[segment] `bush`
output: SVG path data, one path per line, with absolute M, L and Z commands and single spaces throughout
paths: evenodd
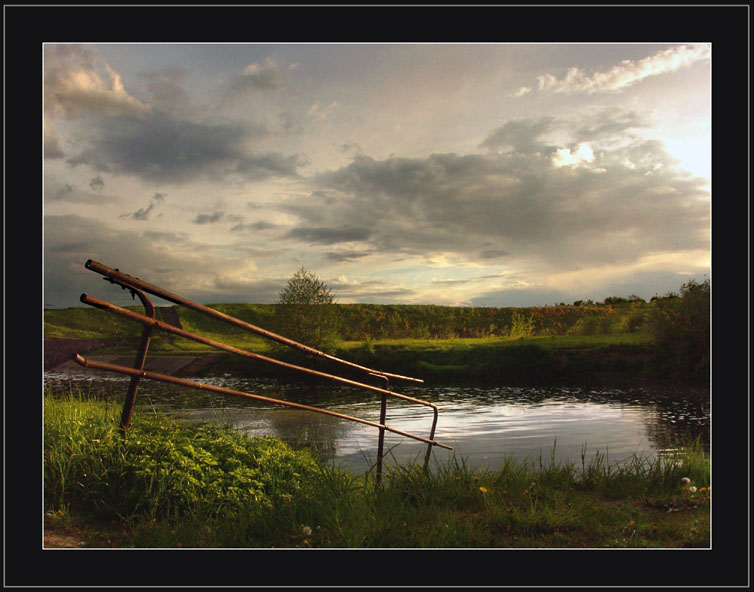
M 522 313 L 518 312 L 513 312 L 511 327 L 509 334 L 510 338 L 520 338 L 529 337 L 534 334 L 534 322 L 533 315 L 526 316 Z
M 655 340 L 656 350 L 654 361 L 655 370 L 659 373 L 675 379 L 709 380 L 710 361 L 710 280 L 699 283 L 692 279 L 681 287 L 679 295 L 669 294 L 665 297 L 654 300 L 654 307 L 650 313 L 648 321 L 649 328 Z
M 241 434 L 210 425 L 186 425 L 172 421 L 160 415 L 145 415 L 136 420 L 123 439 L 117 427 L 118 409 L 99 402 L 59 401 L 46 397 L 44 440 L 44 494 L 46 506 L 50 508 L 68 506 L 93 511 L 104 518 L 127 517 L 162 517 L 182 515 L 198 509 L 210 514 L 227 516 L 269 507 L 275 500 L 290 499 L 305 478 L 316 470 L 316 462 L 308 451 L 295 451 L 279 440 L 269 437 L 250 439 Z

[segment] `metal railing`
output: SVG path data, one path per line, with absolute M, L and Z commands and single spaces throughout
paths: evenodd
M 131 377 L 120 420 L 120 429 L 124 434 L 130 425 L 139 382 L 143 378 L 230 395 L 248 398 L 327 415 L 378 428 L 379 432 L 376 472 L 377 482 L 381 480 L 385 432 L 389 431 L 427 444 L 424 467 L 427 467 L 433 446 L 449 449 L 453 448 L 434 440 L 439 408 L 434 404 L 390 390 L 390 379 L 420 383 L 424 380 L 373 369 L 341 359 L 190 300 L 89 259 L 84 267 L 104 276 L 105 280 L 129 290 L 134 296 L 138 296 L 144 307 L 144 315 L 83 293 L 80 298 L 81 302 L 142 324 L 142 334 L 133 368 L 91 360 L 77 353 L 73 357 L 74 361 L 84 367 L 127 375 Z M 374 422 L 324 409 L 171 376 L 144 370 L 147 355 L 154 328 L 238 355 L 380 394 L 381 401 L 379 422 Z M 216 340 L 201 336 L 156 319 L 154 307 L 146 293 L 151 294 L 311 355 L 329 360 L 385 381 L 385 389 L 346 378 L 286 362 L 235 347 Z M 429 437 L 426 438 L 388 426 L 385 422 L 388 396 L 430 407 L 433 411 L 433 419 Z

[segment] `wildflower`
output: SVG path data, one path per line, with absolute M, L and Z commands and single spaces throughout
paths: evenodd
M 483 494 L 487 493 L 488 492 L 487 488 L 483 487 L 479 487 L 480 492 Z
M 303 534 L 307 537 L 311 535 L 312 533 L 312 529 L 308 526 L 304 526 L 302 529 Z
M 474 479 L 475 481 L 479 481 L 480 478 L 477 476 L 475 476 Z
M 686 485 L 690 483 L 690 479 L 687 477 L 685 477 L 681 479 L 681 483 L 685 485 Z
M 692 486 L 688 488 L 691 493 L 695 493 L 697 490 L 697 488 L 695 486 Z

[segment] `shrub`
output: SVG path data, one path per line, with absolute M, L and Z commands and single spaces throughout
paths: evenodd
M 655 340 L 656 348 L 654 363 L 656 371 L 673 378 L 686 378 L 696 380 L 708 380 L 710 360 L 710 280 L 699 283 L 692 279 L 682 286 L 678 295 L 669 294 L 664 298 L 656 299 L 648 319 L 648 326 Z
M 522 313 L 517 311 L 513 313 L 511 327 L 508 335 L 512 338 L 520 338 L 529 337 L 534 334 L 534 322 L 533 315 L 526 316 Z
M 290 499 L 307 476 L 316 470 L 316 462 L 309 451 L 296 451 L 277 439 L 269 437 L 250 439 L 241 434 L 210 425 L 187 425 L 172 421 L 160 415 L 145 415 L 135 421 L 124 439 L 117 428 L 117 409 L 96 402 L 58 401 L 45 398 L 44 489 L 46 506 L 54 508 L 68 505 L 89 510 L 107 518 L 135 516 L 162 517 L 181 515 L 199 509 L 211 514 L 229 516 L 257 508 L 262 510 L 277 500 Z

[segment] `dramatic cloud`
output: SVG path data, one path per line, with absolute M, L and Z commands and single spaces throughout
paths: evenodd
M 199 122 L 177 118 L 160 111 L 155 111 L 147 117 L 120 116 L 92 120 L 86 129 L 80 130 L 78 140 L 83 149 L 66 161 L 72 166 L 87 165 L 98 171 L 131 175 L 150 181 L 162 183 L 184 183 L 204 178 L 219 181 L 235 178 L 242 180 L 260 179 L 272 176 L 294 176 L 300 159 L 296 156 L 285 156 L 279 153 L 256 153 L 249 148 L 255 141 L 266 137 L 266 131 L 258 125 L 223 122 Z
M 708 273 L 710 242 L 710 44 L 605 44 L 601 46 L 516 44 L 249 44 L 46 44 L 44 48 L 44 177 L 45 297 L 58 306 L 77 305 L 79 282 L 91 281 L 82 263 L 91 256 L 202 302 L 273 301 L 290 276 L 303 265 L 326 281 L 341 302 L 359 302 L 515 305 L 599 298 L 603 289 L 646 297 Z
M 631 261 L 648 253 L 670 249 L 697 249 L 707 246 L 709 238 L 709 204 L 705 199 L 704 181 L 681 171 L 659 141 L 637 140 L 619 148 L 585 142 L 538 152 L 546 146 L 536 140 L 542 132 L 566 125 L 552 118 L 509 121 L 488 136 L 485 146 L 511 145 L 518 151 L 484 155 L 435 154 L 425 158 L 389 158 L 382 161 L 359 155 L 343 168 L 317 176 L 318 189 L 305 200 L 293 200 L 285 205 L 309 224 L 289 231 L 289 236 L 321 245 L 356 239 L 383 253 L 451 252 L 472 259 L 489 259 L 511 256 L 548 268 L 572 269 L 601 262 Z M 604 136 L 605 125 L 598 136 Z
M 44 52 L 45 66 L 44 89 L 44 108 L 46 115 L 69 118 L 96 113 L 112 116 L 119 115 L 143 116 L 150 111 L 150 107 L 129 94 L 124 88 L 120 75 L 111 68 L 107 62 L 98 57 L 95 53 L 77 45 L 47 45 Z

